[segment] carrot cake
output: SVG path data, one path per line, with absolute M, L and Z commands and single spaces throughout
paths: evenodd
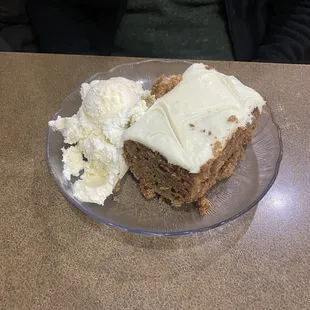
M 233 76 L 228 76 L 202 64 L 192 64 L 182 75 L 176 75 L 169 77 L 161 76 L 152 87 L 152 92 L 157 99 L 152 107 L 146 112 L 142 118 L 124 132 L 124 158 L 130 169 L 139 182 L 142 194 L 147 198 L 152 198 L 156 194 L 168 200 L 172 205 L 176 207 L 196 201 L 200 207 L 206 206 L 205 194 L 217 181 L 230 177 L 238 161 L 243 158 L 245 147 L 251 142 L 251 134 L 256 124 L 265 102 L 261 95 L 251 88 L 246 86 Z

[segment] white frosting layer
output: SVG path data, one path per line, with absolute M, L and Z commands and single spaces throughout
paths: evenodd
M 123 139 L 136 141 L 161 154 L 172 164 L 180 166 L 192 173 L 198 173 L 202 165 L 210 159 L 214 158 L 213 149 L 215 142 L 220 141 L 222 149 L 238 127 L 243 127 L 252 122 L 252 111 L 257 108 L 261 111 L 265 101 L 256 91 L 244 85 L 236 77 L 224 75 L 213 69 L 208 71 L 203 64 L 193 64 L 184 72 L 181 82 L 171 91 L 157 100 L 141 119 L 124 132 Z M 238 121 L 232 121 L 236 117 Z

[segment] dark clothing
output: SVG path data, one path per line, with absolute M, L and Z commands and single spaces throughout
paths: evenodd
M 270 62 L 296 63 L 302 60 L 306 51 L 310 46 L 310 0 L 225 0 L 229 28 L 236 60 L 245 61 L 256 60 Z M 66 0 L 28 0 L 28 12 L 34 28 L 37 34 L 42 52 L 69 53 L 110 55 L 113 51 L 116 34 L 122 18 L 126 10 L 126 0 Z M 193 0 L 193 6 L 198 1 Z M 209 34 L 207 28 L 206 38 Z
M 0 51 L 13 52 L 37 52 L 34 35 L 31 28 L 28 23 L 29 22 L 25 11 L 25 0 L 12 0 L 2 1 L 0 0 Z
M 233 60 L 234 58 L 228 26 L 228 21 L 224 4 L 224 0 L 195 0 L 195 5 L 193 5 L 193 0 L 127 0 L 127 8 L 119 27 L 116 37 L 112 54 L 119 56 L 158 57 L 175 58 L 211 59 L 222 60 Z

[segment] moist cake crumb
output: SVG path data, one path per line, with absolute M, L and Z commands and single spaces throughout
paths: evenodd
M 222 149 L 222 146 L 220 142 L 218 141 L 216 141 L 213 147 L 212 152 L 215 158 L 216 157 L 220 154 L 220 153 Z
M 154 95 L 156 99 L 161 97 L 165 95 L 166 93 L 170 91 L 182 80 L 182 76 L 180 75 L 174 75 L 167 77 L 164 75 L 160 76 L 162 77 L 157 78 L 153 86 L 152 85 L 151 95 Z
M 238 123 L 239 121 L 237 117 L 235 116 L 237 115 L 232 115 L 228 118 L 228 122 L 234 122 Z
M 119 191 L 121 187 L 121 184 L 120 179 L 115 185 L 113 191 L 113 193 L 115 193 Z
M 118 202 L 116 203 L 120 203 L 120 200 L 118 196 L 113 196 L 113 201 Z
M 155 196 L 154 190 L 153 192 L 146 184 L 144 184 L 146 183 L 140 180 L 140 191 L 143 196 L 144 197 L 148 200 L 154 198 Z
M 202 198 L 198 199 L 197 203 L 199 214 L 202 216 L 204 216 L 209 208 L 210 208 L 210 201 L 205 197 L 200 197 Z

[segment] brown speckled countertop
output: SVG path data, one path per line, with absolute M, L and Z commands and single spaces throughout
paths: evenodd
M 0 202 L 1 209 L 0 232 L 0 309 L 226 309 L 309 309 L 310 305 L 310 137 L 310 66 L 237 63 L 210 63 L 219 69 L 235 75 L 261 92 L 271 105 L 277 122 L 281 127 L 284 146 L 284 155 L 279 175 L 273 187 L 257 207 L 237 220 L 212 231 L 178 238 L 147 237 L 125 233 L 105 226 L 94 221 L 69 204 L 58 190 L 56 183 L 50 176 L 45 162 L 45 139 L 48 120 L 57 109 L 62 98 L 87 78 L 97 72 L 106 70 L 122 62 L 129 62 L 133 59 L 99 57 L 16 54 L 1 53 L 0 58 Z

